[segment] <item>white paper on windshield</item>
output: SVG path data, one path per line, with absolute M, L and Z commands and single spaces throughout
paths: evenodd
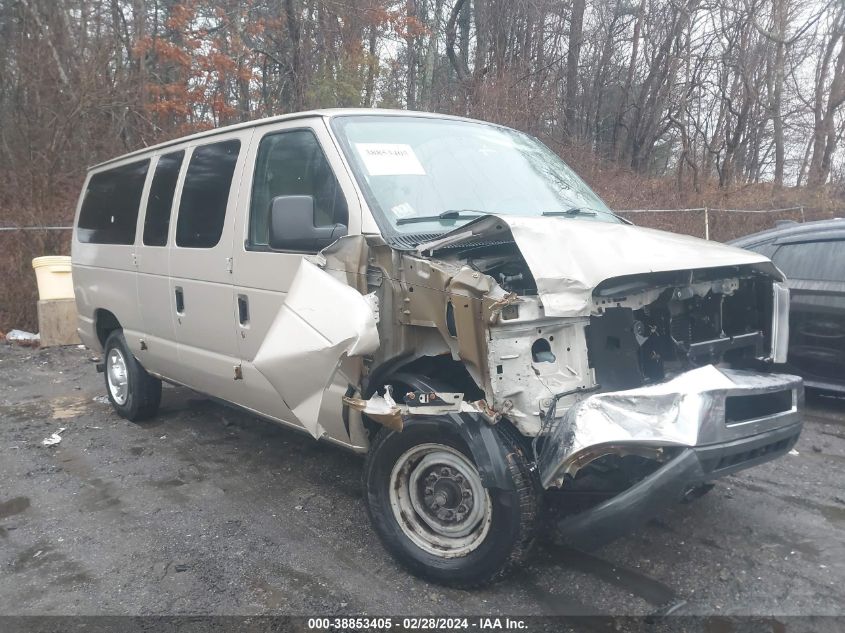
M 356 148 L 363 161 L 365 167 L 369 175 L 373 176 L 394 175 L 425 175 L 426 173 L 410 145 L 406 144 L 372 143 L 355 143 Z
M 416 212 L 412 206 L 408 202 L 404 202 L 391 208 L 391 211 L 394 217 L 401 219 L 415 216 Z

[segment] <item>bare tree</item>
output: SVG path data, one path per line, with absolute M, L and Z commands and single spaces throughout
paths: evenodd
M 840 7 L 834 19 L 834 23 L 820 59 L 816 75 L 815 96 L 813 108 L 814 128 L 812 140 L 812 156 L 809 168 L 808 181 L 812 184 L 818 185 L 826 182 L 830 174 L 834 153 L 841 135 L 836 128 L 836 116 L 845 101 L 845 46 L 843 42 L 845 35 L 845 5 Z M 839 54 L 834 55 L 838 46 Z

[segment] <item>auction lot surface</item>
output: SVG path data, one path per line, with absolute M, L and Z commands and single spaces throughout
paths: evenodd
M 118 417 L 105 400 L 103 382 L 85 350 L 70 348 L 36 351 L 0 346 L 0 614 L 421 614 L 468 615 L 647 614 L 676 605 L 680 614 L 759 614 L 764 615 L 843 614 L 842 589 L 845 584 L 845 400 L 811 396 L 804 432 L 794 454 L 720 481 L 711 493 L 691 504 L 678 506 L 627 537 L 588 556 L 546 544 L 538 548 L 528 568 L 490 588 L 473 591 L 450 590 L 414 579 L 392 561 L 370 529 L 361 496 L 361 458 L 292 431 L 226 408 L 185 389 L 165 387 L 162 410 L 156 419 L 136 426 Z M 59 445 L 45 448 L 41 440 L 66 426 Z

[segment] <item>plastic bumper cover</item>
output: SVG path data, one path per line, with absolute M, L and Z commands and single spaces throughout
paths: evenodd
M 667 382 L 631 390 L 591 395 L 573 406 L 558 420 L 545 438 L 538 465 L 543 486 L 565 488 L 567 480 L 592 461 L 604 455 L 643 455 L 663 464 L 653 473 L 618 495 L 583 512 L 560 519 L 557 533 L 563 541 L 578 547 L 594 547 L 611 540 L 658 513 L 660 509 L 681 500 L 686 492 L 696 485 L 775 458 L 789 451 L 800 436 L 804 394 L 802 380 L 797 376 L 724 369 L 707 366 L 684 373 Z
M 594 549 L 619 537 L 656 515 L 665 508 L 682 500 L 688 490 L 696 485 L 775 458 L 791 450 L 800 434 L 803 423 L 799 422 L 751 437 L 722 444 L 682 449 L 680 453 L 652 474 L 620 494 L 583 512 L 561 519 L 557 526 L 557 537 L 569 545 L 584 549 Z
M 579 469 L 601 456 L 609 454 L 641 454 L 658 458 L 665 449 L 676 447 L 703 447 L 745 439 L 800 422 L 804 396 L 802 380 L 797 376 L 725 369 L 709 365 L 683 373 L 666 382 L 629 390 L 596 394 L 585 398 L 571 407 L 558 419 L 544 438 L 538 465 L 543 487 L 561 487 L 568 476 L 574 476 Z

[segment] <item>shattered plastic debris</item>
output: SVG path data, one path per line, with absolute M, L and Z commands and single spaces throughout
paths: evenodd
M 100 404 L 109 404 L 109 401 L 108 396 L 104 395 L 100 395 L 93 398 L 92 399 L 93 402 Z
M 44 446 L 52 446 L 60 443 L 62 439 L 60 434 L 66 430 L 66 427 L 61 427 L 54 433 L 50 436 L 41 441 Z
M 402 410 L 393 399 L 388 385 L 386 386 L 384 395 L 375 394 L 370 399 L 366 400 L 343 396 L 343 402 L 352 408 L 362 412 L 375 421 L 392 430 L 400 432 L 403 428 Z
M 789 455 L 796 456 L 800 455 L 799 454 L 799 451 L 793 449 L 789 451 Z
M 5 339 L 7 342 L 27 347 L 32 346 L 36 346 L 40 344 L 40 335 L 25 331 L 16 329 L 13 329 L 6 334 Z

